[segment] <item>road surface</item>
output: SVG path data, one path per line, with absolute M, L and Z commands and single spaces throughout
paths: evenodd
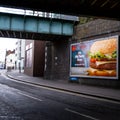
M 12 79 L 8 78 L 2 73 L 0 76 L 0 120 L 120 120 L 120 103 L 118 103 L 113 101 L 109 101 L 104 99 L 94 98 L 89 96 L 85 96 L 78 94 L 71 93 L 64 91 L 62 91 L 55 89 L 48 88 L 22 82 L 19 82 Z

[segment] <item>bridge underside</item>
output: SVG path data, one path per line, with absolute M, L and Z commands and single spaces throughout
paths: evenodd
M 35 40 L 41 40 L 48 41 L 52 41 L 56 40 L 54 41 L 59 40 L 67 40 L 72 37 L 68 35 L 69 36 L 65 35 L 60 35 L 48 34 L 44 34 L 40 33 L 42 34 L 38 33 L 26 32 L 12 31 L 0 30 L 0 37 L 11 38 L 12 38 L 27 39 L 25 40 L 29 39 L 30 41 L 30 39 Z
M 11 0 L 1 0 L 0 2 L 0 6 L 14 7 L 19 8 L 30 9 L 34 10 L 38 10 L 48 12 L 61 13 L 65 14 L 78 15 L 90 16 L 101 17 L 113 18 L 120 19 L 120 13 L 119 15 L 120 7 L 120 0 L 22 0 L 18 1 L 14 0 L 10 1 Z

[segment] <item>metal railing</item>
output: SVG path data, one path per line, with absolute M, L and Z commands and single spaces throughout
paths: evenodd
M 50 18 L 60 19 L 67 20 L 75 21 L 79 21 L 79 17 L 75 16 L 61 14 L 51 13 L 38 11 L 28 10 L 20 9 L 12 8 L 0 7 L 0 12 L 5 13 L 15 14 L 24 15 L 41 17 Z

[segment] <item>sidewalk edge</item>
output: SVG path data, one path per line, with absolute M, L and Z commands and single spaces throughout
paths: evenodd
M 77 94 L 85 95 L 86 96 L 95 97 L 99 98 L 113 101 L 118 102 L 120 102 L 120 100 L 115 98 L 103 96 L 101 95 L 102 96 L 99 95 L 91 94 L 80 92 L 67 89 L 59 87 L 60 88 L 53 86 L 45 85 L 33 82 L 29 82 L 22 79 L 20 79 L 16 78 L 11 75 L 6 74 L 6 76 L 12 79 L 26 83 L 28 83 L 36 85 L 43 87 L 45 87 L 59 90 L 63 91 L 70 92 Z

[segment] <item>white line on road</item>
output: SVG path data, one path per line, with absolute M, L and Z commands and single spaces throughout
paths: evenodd
M 66 111 L 79 115 L 90 119 L 93 120 L 100 120 L 98 119 L 93 117 L 82 113 L 80 113 L 76 111 L 66 108 L 65 109 Z
M 19 92 L 18 93 L 22 95 L 33 99 L 39 101 L 44 101 L 40 99 L 26 94 Z
M 1 76 L 2 76 L 6 79 L 11 79 L 9 78 L 4 74 L 1 74 Z

